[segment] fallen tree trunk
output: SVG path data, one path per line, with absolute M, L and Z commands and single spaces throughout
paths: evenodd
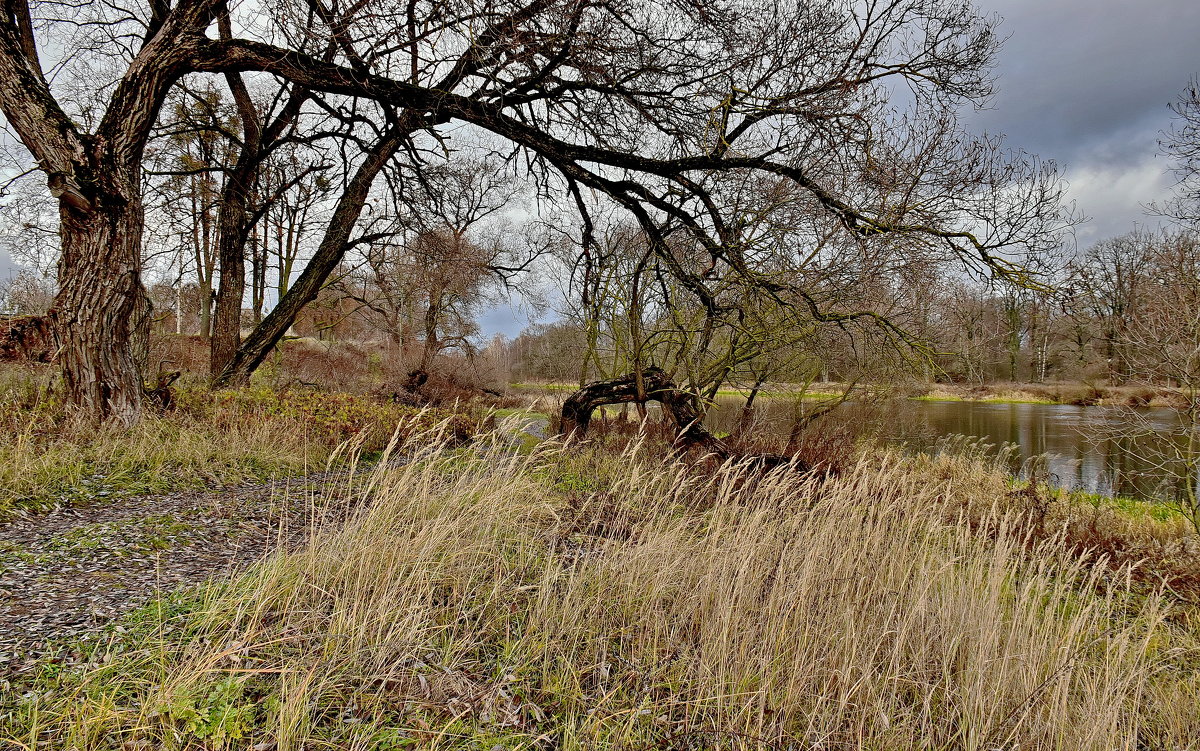
M 768 468 L 795 463 L 798 469 L 807 470 L 807 466 L 790 457 L 778 454 L 759 454 L 741 455 L 703 426 L 704 413 L 697 395 L 679 387 L 659 368 L 649 367 L 640 372 L 642 389 L 638 389 L 638 372 L 614 379 L 589 383 L 570 396 L 562 405 L 559 434 L 565 437 L 582 437 L 586 434 L 594 411 L 604 405 L 629 403 L 642 404 L 648 401 L 658 401 L 677 428 L 675 443 L 676 448 L 702 448 L 724 459 L 735 458 L 749 458 Z

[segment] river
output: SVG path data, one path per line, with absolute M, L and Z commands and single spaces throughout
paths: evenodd
M 1034 458 L 1044 457 L 1043 470 L 1054 485 L 1109 495 L 1120 495 L 1146 500 L 1174 499 L 1184 493 L 1186 471 L 1175 457 L 1182 424 L 1179 413 L 1169 408 L 1133 410 L 1100 406 L 1086 407 L 1062 405 L 906 400 L 898 400 L 875 406 L 847 405 L 841 409 L 854 410 L 854 419 L 870 425 L 873 432 L 888 442 L 923 451 L 938 450 L 951 436 L 961 436 L 990 445 L 996 452 L 1007 445 L 1006 455 L 1015 474 L 1028 470 Z M 790 400 L 767 400 L 760 410 L 762 429 L 786 430 L 792 415 Z M 709 424 L 715 431 L 727 428 L 740 408 L 741 399 L 725 398 L 711 413 Z

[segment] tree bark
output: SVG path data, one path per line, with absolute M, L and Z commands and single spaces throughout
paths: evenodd
M 62 251 L 58 266 L 59 288 L 51 312 L 67 396 L 80 408 L 103 421 L 132 425 L 141 417 L 143 389 L 142 369 L 146 355 L 151 305 L 140 276 L 143 211 L 137 188 L 132 188 L 92 197 L 93 209 L 85 212 L 64 205 L 60 212 Z
M 440 292 L 430 291 L 428 305 L 424 318 L 425 326 L 425 332 L 420 369 L 424 371 L 430 370 L 434 359 L 441 348 L 437 332 L 440 313 Z
M 248 208 L 254 180 L 261 158 L 256 144 L 246 144 L 243 149 L 235 166 L 229 176 L 223 193 L 218 222 L 219 228 L 218 262 L 220 273 L 210 344 L 210 377 L 215 381 L 233 360 L 241 343 L 241 316 L 245 287 L 245 246 L 249 235 Z

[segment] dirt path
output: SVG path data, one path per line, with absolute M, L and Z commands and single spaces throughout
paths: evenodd
M 0 526 L 0 675 L 27 667 L 51 650 L 54 639 L 96 635 L 104 624 L 149 600 L 156 593 L 238 571 L 281 545 L 291 546 L 302 542 L 313 528 L 344 517 L 337 507 L 314 511 L 327 505 L 323 500 L 347 482 L 344 473 L 326 473 L 228 489 L 137 497 L 83 508 L 64 508 L 12 520 Z

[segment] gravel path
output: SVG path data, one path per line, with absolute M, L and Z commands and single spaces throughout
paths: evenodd
M 234 573 L 282 545 L 291 547 L 304 541 L 313 528 L 344 518 L 343 510 L 328 502 L 346 482 L 347 473 L 336 472 L 218 490 L 135 497 L 81 508 L 63 508 L 13 519 L 0 526 L 0 676 L 27 667 L 52 650 L 52 641 L 64 637 L 93 635 L 109 621 L 149 600 L 156 593 Z

